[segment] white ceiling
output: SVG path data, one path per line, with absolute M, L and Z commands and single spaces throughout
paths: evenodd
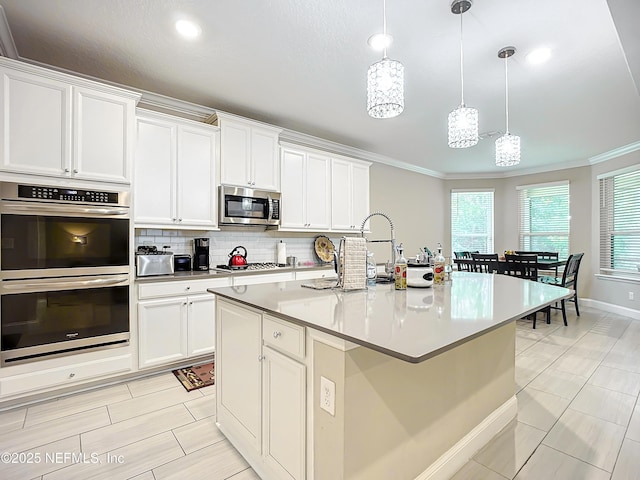
M 510 131 L 522 138 L 522 161 L 518 167 L 500 168 L 494 166 L 494 139 L 489 138 L 468 149 L 455 150 L 447 147 L 446 115 L 460 104 L 459 65 L 459 16 L 450 13 L 450 0 L 387 0 L 388 30 L 395 39 L 387 54 L 405 65 L 405 110 L 398 118 L 383 120 L 370 118 L 366 112 L 366 69 L 382 57 L 367 46 L 367 37 L 382 30 L 382 0 L 1 0 L 19 57 L 267 122 L 357 148 L 449 177 L 472 176 L 499 176 L 588 164 L 589 159 L 628 145 L 640 148 L 640 100 L 611 15 L 606 0 L 477 0 L 464 17 L 465 47 L 465 102 L 480 110 L 480 132 L 504 131 L 504 61 L 497 58 L 498 49 L 511 44 L 519 51 L 509 61 Z M 197 21 L 203 34 L 191 42 L 178 37 L 173 22 L 184 17 Z M 525 54 L 537 47 L 548 46 L 554 51 L 548 63 L 534 67 L 526 62 Z M 629 13 L 637 16 L 636 0 L 608 0 L 629 6 Z M 624 5 L 616 11 L 616 18 L 625 18 Z M 638 25 L 638 17 L 626 25 Z

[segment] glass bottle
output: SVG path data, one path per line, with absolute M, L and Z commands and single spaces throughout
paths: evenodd
M 434 284 L 445 284 L 445 259 L 442 253 L 442 248 L 441 244 L 438 244 L 437 254 L 434 259 Z
M 407 286 L 407 261 L 403 254 L 403 249 L 402 244 L 397 247 L 398 253 L 396 257 L 396 262 L 394 266 L 395 290 L 406 290 Z
M 367 254 L 366 266 L 367 286 L 375 286 L 376 284 L 377 272 L 377 268 L 375 260 L 372 252 L 368 251 Z

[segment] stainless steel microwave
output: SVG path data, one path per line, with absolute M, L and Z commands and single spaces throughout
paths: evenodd
M 219 225 L 251 225 L 276 226 L 280 224 L 281 200 L 281 194 L 277 192 L 264 191 L 248 188 L 223 185 L 219 187 Z

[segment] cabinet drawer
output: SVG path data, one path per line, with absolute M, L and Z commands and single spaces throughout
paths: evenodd
M 186 280 L 166 281 L 155 283 L 147 283 L 139 284 L 138 289 L 138 299 L 143 299 L 160 298 L 170 296 L 182 296 L 186 295 L 206 293 L 207 288 L 231 285 L 231 277 L 222 277 L 224 278 L 193 280 Z
M 305 343 L 305 336 L 304 327 L 287 322 L 264 314 L 263 319 L 263 328 L 262 332 L 264 344 L 268 345 L 282 352 L 287 353 L 300 359 L 304 359 L 305 351 L 304 347 Z
M 250 285 L 267 283 L 276 282 L 289 281 L 294 279 L 294 271 L 288 272 L 274 273 L 266 274 L 244 275 L 234 277 L 233 282 L 234 286 Z
M 6 396 L 34 390 L 40 390 L 58 386 L 60 387 L 83 380 L 98 378 L 104 375 L 131 370 L 131 354 L 119 356 L 108 358 L 62 367 L 43 370 L 35 372 L 8 377 L 0 381 L 0 396 Z
M 298 271 L 295 272 L 295 276 L 296 280 L 305 280 L 325 278 L 337 278 L 337 275 L 334 270 L 330 269 L 324 269 L 322 270 Z

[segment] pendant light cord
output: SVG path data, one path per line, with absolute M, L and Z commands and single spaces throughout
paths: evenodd
M 506 129 L 506 134 L 509 134 L 509 110 L 508 87 L 508 55 L 505 55 L 505 107 Z
M 386 41 L 387 36 L 387 32 L 386 11 L 386 0 L 383 0 L 383 35 Z M 387 49 L 386 44 L 383 50 L 383 59 L 387 59 Z
M 460 12 L 460 63 L 461 85 L 461 106 L 464 106 L 464 72 L 463 74 L 464 68 L 464 63 L 463 40 L 463 17 L 464 13 Z

